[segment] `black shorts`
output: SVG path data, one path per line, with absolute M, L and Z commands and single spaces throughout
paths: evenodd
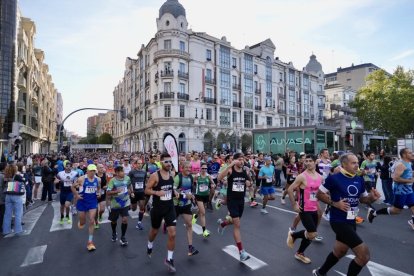
M 184 206 L 175 206 L 176 217 L 177 217 L 181 214 L 192 215 L 191 206 L 191 204 L 188 204 Z
M 241 218 L 244 210 L 244 203 L 245 205 L 244 198 L 242 199 L 227 199 L 227 207 L 231 217 L 234 218 Z
M 162 206 L 153 207 L 150 212 L 151 216 L 151 224 L 152 228 L 157 229 L 159 229 L 161 225 L 163 218 L 167 227 L 172 226 L 176 226 L 176 215 L 174 205 L 166 207 Z
M 342 223 L 335 222 L 331 222 L 330 224 L 333 231 L 335 232 L 336 236 L 336 240 L 341 242 L 345 244 L 350 248 L 352 249 L 359 245 L 363 243 L 362 239 L 360 238 L 356 232 L 356 224 Z
M 145 193 L 143 192 L 134 192 L 134 197 L 130 197 L 131 203 L 131 204 L 135 204 L 139 201 L 144 201 L 145 199 Z
M 130 206 L 119 209 L 111 209 L 108 219 L 112 222 L 116 222 L 118 220 L 119 216 L 123 217 L 127 217 L 129 215 L 128 210 L 129 212 L 129 207 Z
M 199 202 L 208 203 L 209 201 L 209 196 L 205 196 L 195 195 L 195 198 L 197 202 Z
M 301 221 L 307 232 L 317 232 L 318 213 L 317 211 L 304 211 L 299 214 Z
M 294 182 L 296 178 L 295 178 L 288 176 L 287 183 L 289 185 L 293 184 L 293 182 Z
M 262 179 L 256 178 L 256 187 L 260 187 L 261 185 Z
M 105 193 L 99 197 L 98 198 L 98 203 L 106 201 L 106 193 Z

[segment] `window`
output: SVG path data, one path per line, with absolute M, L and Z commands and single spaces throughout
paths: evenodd
M 171 50 L 171 40 L 164 40 L 164 49 L 167 50 Z
M 213 93 L 211 88 L 207 88 L 206 91 L 206 97 L 209 98 L 213 98 Z
M 166 72 L 170 72 L 172 68 L 171 67 L 171 62 L 165 62 L 164 64 L 164 68 Z
M 185 73 L 186 71 L 186 67 L 185 63 L 181 63 L 180 61 L 179 69 L 180 73 Z
M 180 118 L 184 118 L 185 116 L 185 106 L 184 105 L 180 105 Z
M 295 127 L 296 125 L 296 123 L 295 118 L 290 117 L 289 120 L 289 127 Z
M 244 111 L 244 127 L 247 128 L 253 128 L 253 112 L 249 111 Z
M 212 59 L 212 51 L 208 49 L 206 51 L 206 59 L 207 61 L 211 61 Z
M 258 89 L 258 81 L 254 81 L 254 90 L 257 91 Z
M 259 118 L 257 113 L 256 115 L 255 113 L 255 124 L 258 125 L 259 123 L 259 119 L 257 118 Z
M 245 73 L 248 74 L 253 74 L 253 56 L 248 54 L 244 54 L 245 62 Z
M 295 103 L 293 102 L 289 102 L 289 115 L 295 115 Z
M 184 41 L 180 41 L 180 50 L 182 51 L 186 51 L 185 41 L 184 43 Z
M 148 115 L 147 113 L 148 120 L 152 120 L 152 110 L 148 110 Z
M 295 101 L 295 91 L 293 90 L 289 90 L 289 101 L 293 101 L 291 102 Z
M 295 84 L 295 76 L 293 72 L 289 72 L 289 84 L 290 86 L 294 86 Z
M 309 84 L 309 80 L 308 76 L 304 76 L 303 79 L 303 84 L 304 88 L 308 88 Z
M 280 127 L 284 127 L 284 118 L 280 118 Z
M 206 69 L 206 79 L 212 80 L 212 70 L 210 69 Z
M 250 76 L 245 76 L 245 92 L 249 93 L 253 93 L 253 78 Z
M 232 59 L 232 66 L 233 68 L 237 68 L 237 60 L 234 56 Z
M 230 109 L 224 108 L 220 108 L 220 125 L 223 126 L 230 126 Z
M 272 117 L 268 117 L 270 116 L 266 117 L 266 122 L 267 126 L 272 126 Z
M 212 109 L 208 108 L 206 110 L 206 119 L 208 120 L 212 120 Z
M 279 74 L 280 77 L 280 81 L 283 81 L 283 73 L 281 71 Z
M 254 100 L 255 106 L 260 106 L 259 102 L 259 98 L 257 97 L 255 97 Z
M 233 85 L 237 85 L 237 76 L 232 75 L 234 76 L 232 76 L 232 81 Z
M 221 88 L 220 91 L 221 91 L 220 100 L 220 104 L 230 106 L 231 104 L 230 99 L 231 101 L 231 94 L 230 89 L 226 88 Z
M 237 112 L 232 112 L 232 121 L 233 123 L 237 123 Z
M 230 69 L 230 48 L 224 46 L 220 46 L 220 65 L 221 67 Z
M 254 68 L 254 74 L 257 74 L 258 72 L 258 67 L 255 63 Z
M 165 82 L 164 85 L 164 92 L 171 92 L 171 82 Z
M 171 105 L 167 104 L 168 105 L 164 105 L 164 117 L 168 118 L 171 117 Z
M 247 93 L 245 93 L 244 98 L 244 103 L 245 101 L 244 107 L 248 109 L 253 109 L 253 94 Z
M 186 94 L 186 85 L 184 83 L 180 83 L 180 93 L 182 94 Z

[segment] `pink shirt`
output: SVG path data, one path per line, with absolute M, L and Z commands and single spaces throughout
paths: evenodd
M 194 174 L 200 173 L 201 167 L 201 161 L 199 160 L 195 161 L 191 161 L 191 173 Z
M 316 179 L 315 179 L 309 174 L 305 171 L 303 174 L 306 180 L 306 185 L 305 189 L 300 189 L 300 200 L 299 204 L 305 212 L 306 211 L 310 211 L 308 212 L 317 211 L 318 209 L 318 201 L 316 197 L 316 195 L 320 185 L 322 184 L 322 177 L 319 173 L 315 173 Z

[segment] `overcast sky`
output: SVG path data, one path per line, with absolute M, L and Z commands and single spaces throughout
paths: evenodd
M 179 0 L 186 9 L 189 25 L 194 31 L 207 33 L 220 38 L 225 35 L 233 46 L 240 49 L 270 38 L 276 46 L 276 55 L 284 62 L 292 61 L 295 67 L 300 69 L 305 66 L 313 52 L 321 63 L 325 73 L 333 72 L 338 67 L 345 67 L 355 64 L 372 62 L 392 73 L 398 64 L 408 68 L 414 68 L 414 37 L 413 33 L 414 19 L 414 1 L 409 0 L 226 0 Z M 55 85 L 62 94 L 64 103 L 64 116 L 76 109 L 83 107 L 113 108 L 113 89 L 122 77 L 126 57 L 135 58 L 141 44 L 147 44 L 155 34 L 157 13 L 165 0 L 18 0 L 23 17 L 28 17 L 35 21 L 37 29 L 35 47 L 44 50 L 46 57 Z M 98 112 L 75 113 L 65 124 L 66 128 L 82 135 L 86 135 L 86 118 Z

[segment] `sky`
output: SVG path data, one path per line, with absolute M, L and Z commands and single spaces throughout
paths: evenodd
M 242 50 L 246 45 L 253 45 L 266 39 L 270 38 L 276 46 L 275 56 L 286 62 L 292 61 L 296 69 L 301 69 L 308 63 L 310 54 L 314 53 L 321 64 L 325 73 L 335 72 L 337 67 L 346 67 L 352 64 L 372 63 L 392 73 L 399 64 L 407 69 L 414 69 L 414 37 L 412 29 L 414 25 L 414 1 L 407 0 L 237 0 L 178 0 L 186 8 L 188 27 L 197 32 L 205 32 L 218 38 L 225 36 L 232 46 Z M 45 51 L 45 59 L 56 87 L 63 97 L 64 116 L 77 109 L 84 107 L 113 108 L 113 89 L 123 77 L 126 56 L 135 58 L 142 44 L 147 44 L 156 32 L 156 20 L 160 7 L 166 0 L 18 0 L 22 16 L 30 18 L 35 22 L 37 32 L 34 46 Z M 98 113 L 98 111 L 83 111 L 73 115 L 65 122 L 65 128 L 80 135 L 86 135 L 87 117 Z

